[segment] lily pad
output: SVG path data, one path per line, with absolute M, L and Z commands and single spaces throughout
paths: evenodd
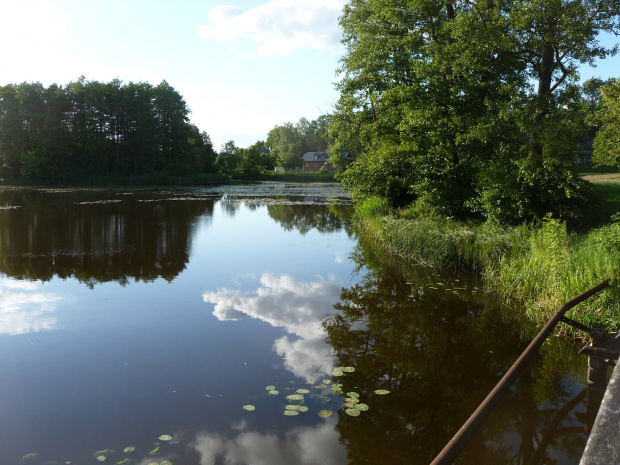
M 275 386 L 271 385 L 269 387 L 268 385 L 265 389 L 269 391 L 272 391 L 276 389 Z
M 347 398 L 345 398 L 345 402 L 352 404 L 356 404 L 360 402 L 359 399 L 360 398 L 349 397 Z
M 297 389 L 296 393 L 301 394 L 307 394 L 311 392 L 307 389 Z
M 284 413 L 284 415 L 289 416 L 294 416 L 299 415 L 299 412 L 294 410 L 285 410 Z
M 151 456 L 155 456 L 159 450 L 159 446 L 157 446 L 154 450 L 150 451 L 149 454 Z
M 168 460 L 166 460 L 162 462 L 158 465 L 172 465 L 172 462 Z
M 322 383 L 326 385 L 327 385 L 331 384 L 331 380 L 327 379 L 325 380 L 323 380 Z
M 375 390 L 374 393 L 378 395 L 385 395 L 390 393 L 390 391 L 389 390 L 379 389 L 377 390 Z
M 286 397 L 286 399 L 290 401 L 300 401 L 304 399 L 303 395 L 299 394 L 293 394 Z
M 297 405 L 290 404 L 285 406 L 285 410 L 299 410 L 301 406 Z
M 102 455 L 98 456 L 97 455 L 96 459 L 101 462 L 105 461 L 106 460 L 106 456 Z
M 318 414 L 319 417 L 324 418 L 330 417 L 333 413 L 333 411 L 329 410 L 321 410 Z
M 130 465 L 134 462 L 131 459 L 127 458 L 126 458 L 125 459 L 116 463 L 115 465 Z
M 347 392 L 347 396 L 355 398 L 358 398 L 359 396 L 359 394 L 355 392 Z
M 345 413 L 351 416 L 353 416 L 355 417 L 360 415 L 360 410 L 353 408 L 347 408 L 349 409 L 345 409 Z
M 129 446 L 124 448 L 124 452 L 127 453 L 133 452 L 135 449 L 135 447 L 133 446 Z
M 342 376 L 344 375 L 344 371 L 340 370 L 333 370 L 332 373 L 333 376 Z
M 255 410 L 255 406 L 253 405 L 244 405 L 243 408 L 244 409 L 248 411 L 253 411 Z
M 349 373 L 355 372 L 355 368 L 351 366 L 347 366 L 342 369 L 342 371 Z
M 306 406 L 297 406 L 300 408 L 296 409 L 300 412 L 306 412 L 308 411 L 308 407 Z
M 172 440 L 172 436 L 168 435 L 162 435 L 157 439 L 164 441 L 168 441 Z
M 278 395 L 279 393 L 279 391 L 275 390 L 271 390 L 267 392 L 271 395 Z
M 369 410 L 369 406 L 367 404 L 363 403 L 357 403 L 359 404 L 354 404 L 354 408 L 355 408 L 361 411 L 367 411 Z

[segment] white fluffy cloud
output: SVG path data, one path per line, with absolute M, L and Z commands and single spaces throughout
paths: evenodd
M 316 427 L 304 427 L 296 428 L 286 433 L 284 439 L 272 434 L 263 434 L 255 432 L 243 431 L 234 438 L 227 438 L 217 434 L 202 433 L 197 436 L 194 445 L 201 457 L 200 465 L 213 465 L 217 463 L 236 464 L 268 465 L 279 464 L 328 465 L 335 465 L 346 463 L 346 451 L 343 445 L 339 443 L 339 435 L 335 429 L 333 423 L 325 422 Z M 224 460 L 218 460 L 219 456 Z
M 289 276 L 277 277 L 267 273 L 261 276 L 259 289 L 251 293 L 244 293 L 239 290 L 222 289 L 216 292 L 207 292 L 203 294 L 203 301 L 214 304 L 214 315 L 221 320 L 237 320 L 247 316 L 265 321 L 275 327 L 281 327 L 297 338 L 284 336 L 274 342 L 274 350 L 285 359 L 285 367 L 297 376 L 303 378 L 308 382 L 314 383 L 324 375 L 331 373 L 333 364 L 333 351 L 325 342 L 325 333 L 320 323 L 326 314 L 333 313 L 333 305 L 339 301 L 342 285 L 333 281 L 300 282 Z
M 346 0 L 271 0 L 266 3 L 245 11 L 235 6 L 215 6 L 208 13 L 210 23 L 199 28 L 198 35 L 203 38 L 209 38 L 218 41 L 228 41 L 246 38 L 253 40 L 259 44 L 259 53 L 264 56 L 277 55 L 289 55 L 299 49 L 310 49 L 322 51 L 333 51 L 340 48 L 341 32 L 337 21 Z

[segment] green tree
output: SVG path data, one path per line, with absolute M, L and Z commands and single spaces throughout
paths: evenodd
M 235 145 L 234 141 L 230 140 L 222 145 L 220 149 L 219 154 L 217 157 L 216 163 L 221 171 L 228 173 L 237 171 L 240 169 L 241 159 L 239 151 L 239 148 Z
M 602 100 L 601 107 L 597 114 L 597 118 L 601 125 L 594 142 L 594 148 L 593 159 L 596 163 L 620 167 L 620 80 L 617 80 L 613 83 L 601 88 Z
M 329 129 L 335 138 L 334 151 L 358 154 L 357 160 L 341 178 L 357 197 L 380 194 L 399 206 L 418 200 L 446 215 L 470 215 L 476 212 L 506 220 L 540 216 L 551 210 L 568 217 L 575 213 L 573 199 L 579 198 L 579 186 L 567 168 L 576 156 L 577 141 L 587 132 L 577 81 L 577 63 L 588 63 L 614 52 L 597 44 L 597 33 L 617 29 L 618 3 L 612 0 L 598 2 L 561 0 L 461 2 L 438 2 L 434 0 L 352 0 L 345 8 L 341 21 L 347 50 L 341 64 L 340 97 Z
M 182 97 L 165 81 L 155 87 L 147 83 L 134 83 L 124 84 L 118 79 L 109 83 L 87 82 L 84 76 L 66 86 L 53 85 L 46 88 L 37 82 L 0 87 L 0 176 L 31 182 L 56 183 L 79 182 L 91 177 L 110 175 L 135 175 L 155 173 L 165 176 L 183 176 L 203 171 L 214 172 L 215 154 L 209 136 L 202 132 L 188 121 L 189 110 Z
M 22 123 L 20 111 L 20 103 L 16 87 L 13 85 L 7 85 L 0 88 L 0 177 L 7 177 L 13 181 L 19 178 L 21 167 L 21 154 L 23 150 L 26 135 Z

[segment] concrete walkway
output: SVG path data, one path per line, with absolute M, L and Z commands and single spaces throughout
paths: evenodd
M 617 363 L 614 369 L 597 416 L 591 433 L 581 460 L 579 465 L 605 465 L 620 464 L 620 363 Z

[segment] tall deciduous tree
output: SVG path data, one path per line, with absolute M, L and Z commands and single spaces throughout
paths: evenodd
M 358 159 L 341 179 L 358 196 L 383 195 L 396 205 L 405 205 L 417 199 L 447 215 L 468 215 L 476 211 L 505 220 L 544 215 L 549 210 L 568 216 L 573 213 L 568 198 L 579 191 L 565 167 L 573 161 L 577 137 L 586 133 L 577 85 L 577 65 L 615 53 L 597 44 L 597 33 L 617 29 L 619 1 L 615 0 L 588 1 L 566 0 L 469 1 L 405 0 L 353 0 L 345 7 L 341 22 L 347 51 L 342 61 L 339 100 L 330 129 L 335 138 L 335 152 L 359 153 Z
M 598 119 L 601 125 L 594 142 L 594 148 L 593 159 L 597 163 L 620 167 L 620 79 L 609 85 L 602 87 L 602 102 L 601 107 L 597 114 Z

